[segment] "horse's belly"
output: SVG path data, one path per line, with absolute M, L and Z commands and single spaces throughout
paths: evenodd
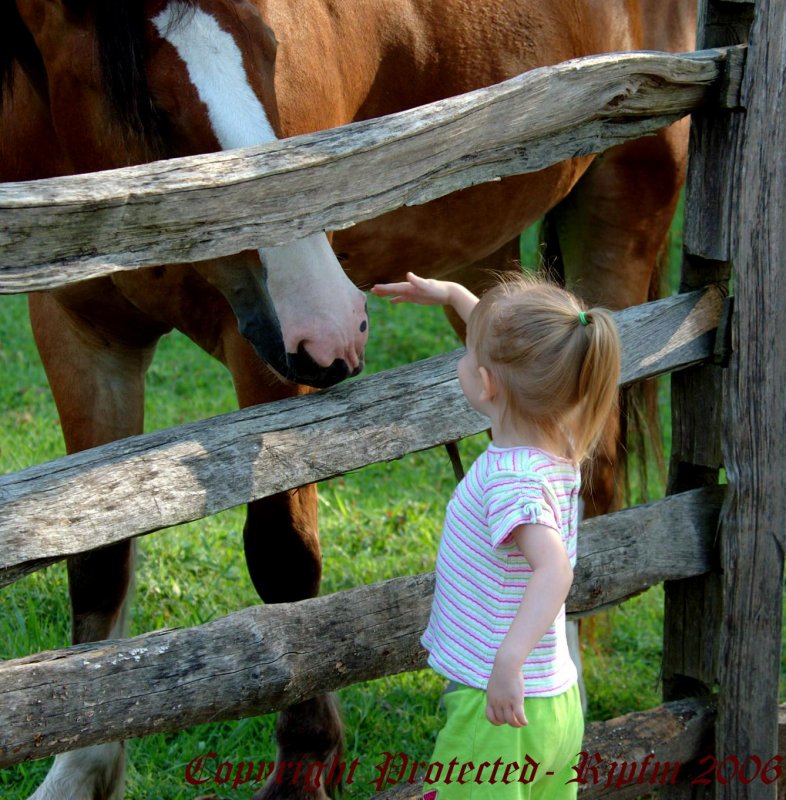
M 590 157 L 560 163 L 543 171 L 470 188 L 420 206 L 404 207 L 334 234 L 333 246 L 349 276 L 358 286 L 365 287 L 377 282 L 400 280 L 408 270 L 429 277 L 440 277 L 473 264 L 495 251 L 541 217 L 567 194 L 591 161 Z

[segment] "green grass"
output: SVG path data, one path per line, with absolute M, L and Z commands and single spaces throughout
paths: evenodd
M 433 569 L 444 506 L 454 486 L 452 470 L 443 449 L 435 449 L 388 464 L 375 465 L 325 483 L 320 490 L 320 523 L 325 565 L 323 593 Z M 164 627 L 197 625 L 258 602 L 245 570 L 242 549 L 243 511 L 235 509 L 216 516 L 140 539 L 136 591 L 130 628 L 133 634 Z M 418 760 L 427 760 L 440 723 L 439 698 L 443 682 L 428 670 L 353 686 L 339 693 L 347 730 L 347 759 L 360 758 L 357 780 L 345 792 L 348 799 L 370 797 L 373 768 L 385 751 L 401 751 Z M 601 618 L 584 653 L 590 719 L 605 718 L 658 704 L 663 591 L 655 588 Z M 29 331 L 24 298 L 13 297 L 0 300 L 0 471 L 8 472 L 61 455 L 62 445 L 55 412 Z M 185 765 L 198 754 L 213 751 L 230 760 L 273 760 L 273 715 L 262 718 L 199 726 L 175 735 L 158 735 L 131 742 L 126 797 L 130 800 L 180 800 L 201 794 L 184 780 Z M 148 431 L 218 414 L 235 407 L 231 383 L 225 371 L 178 334 L 164 338 L 148 377 L 147 426 Z M 62 564 L 30 576 L 0 592 L 0 658 L 7 659 L 69 644 L 65 570 Z M 378 371 L 456 347 L 453 335 L 440 310 L 391 307 L 371 297 L 372 330 L 367 372 Z M 9 800 L 25 798 L 45 775 L 49 759 L 0 771 L 0 796 Z M 483 448 L 486 440 L 482 435 L 462 443 L 462 455 L 466 464 Z M 224 788 L 224 797 L 245 797 L 249 792 Z M 664 421 L 668 426 L 668 395 L 664 388 Z M 659 492 L 657 479 L 649 491 Z

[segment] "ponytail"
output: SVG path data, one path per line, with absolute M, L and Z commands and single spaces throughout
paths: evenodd
M 564 289 L 533 277 L 518 276 L 508 279 L 484 293 L 469 318 L 467 338 L 479 363 L 493 375 L 505 398 L 505 413 L 533 422 L 551 436 L 567 431 L 573 458 L 581 462 L 591 454 L 617 401 L 621 351 L 619 338 L 611 312 L 600 308 L 583 310 L 579 299 Z
M 616 408 L 618 396 L 618 384 L 620 372 L 621 346 L 616 326 L 610 312 L 601 308 L 594 308 L 583 313 L 583 320 L 576 321 L 589 341 L 579 376 L 578 391 L 580 410 L 577 438 L 575 444 L 578 457 L 582 459 L 591 454 L 598 442 L 611 412 Z

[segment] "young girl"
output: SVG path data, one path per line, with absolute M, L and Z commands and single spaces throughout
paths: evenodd
M 449 502 L 436 565 L 436 585 L 430 619 L 422 640 L 433 669 L 450 680 L 444 699 L 448 718 L 436 741 L 425 798 L 443 800 L 507 800 L 576 798 L 575 765 L 582 746 L 583 724 L 576 669 L 567 650 L 564 602 L 572 582 L 578 519 L 579 465 L 590 453 L 616 401 L 621 345 L 610 313 L 602 309 L 585 310 L 572 294 L 556 286 L 524 277 L 502 283 L 479 298 L 457 283 L 422 279 L 409 272 L 406 282 L 374 286 L 372 292 L 395 302 L 451 305 L 467 325 L 467 349 L 458 366 L 459 384 L 472 406 L 491 420 L 492 443 L 474 463 Z

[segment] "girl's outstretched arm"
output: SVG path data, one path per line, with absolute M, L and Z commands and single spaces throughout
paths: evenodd
M 371 293 L 380 297 L 390 297 L 393 303 L 410 302 L 423 305 L 451 305 L 466 324 L 478 300 L 474 294 L 458 283 L 433 279 L 425 279 L 408 272 L 404 282 L 385 284 L 378 284 L 371 288 Z

